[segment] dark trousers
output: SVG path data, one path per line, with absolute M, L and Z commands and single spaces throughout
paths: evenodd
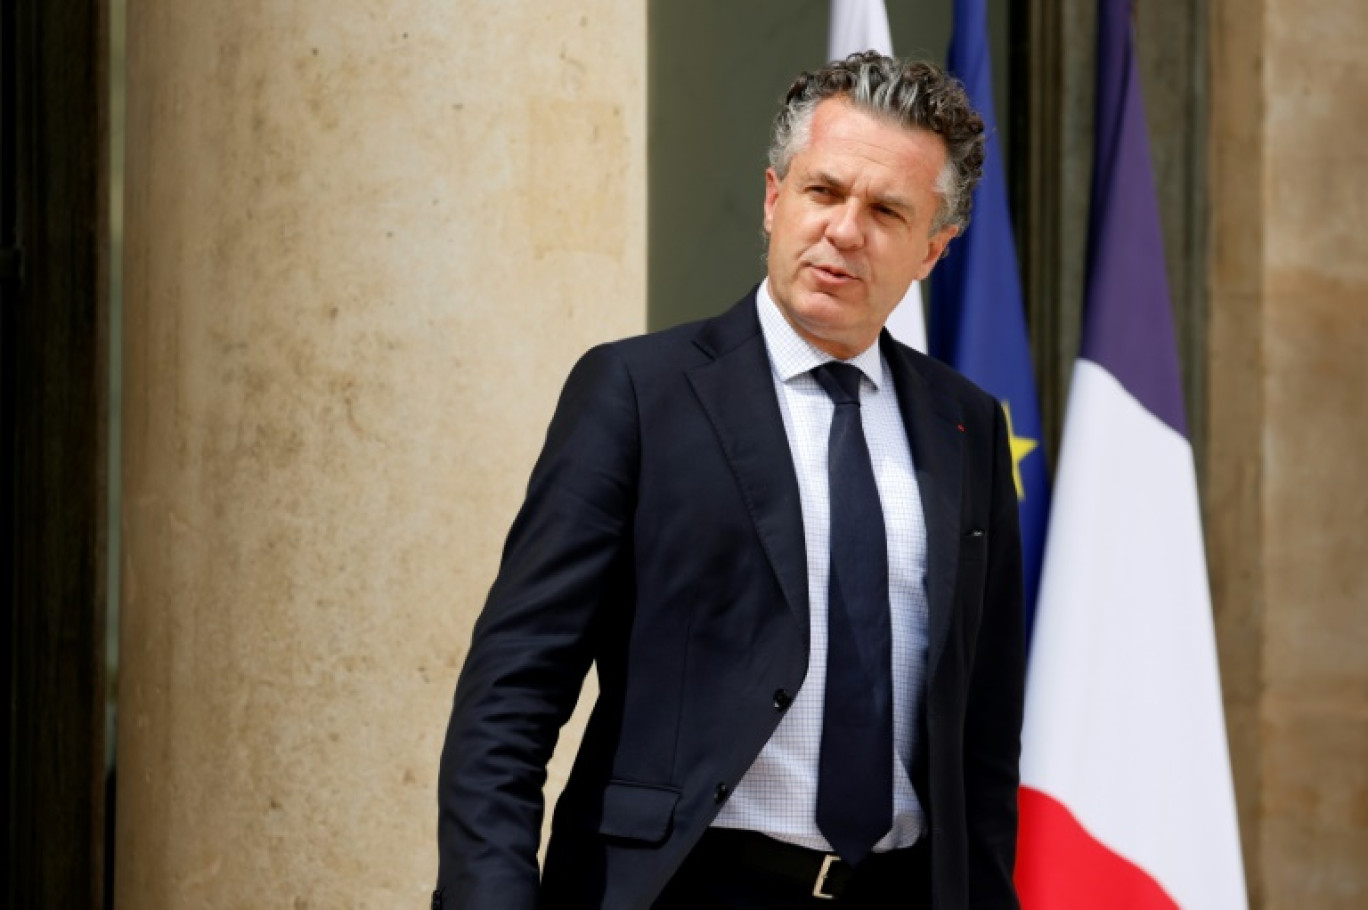
M 653 910 L 842 910 L 913 910 L 930 907 L 929 851 L 924 842 L 913 847 L 884 854 L 874 854 L 853 869 L 816 851 L 779 842 L 753 832 L 724 829 L 708 830 L 654 904 Z M 826 878 L 819 882 L 825 865 Z M 836 895 L 823 897 L 813 892 Z

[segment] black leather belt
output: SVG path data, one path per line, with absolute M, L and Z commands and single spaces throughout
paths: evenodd
M 695 850 L 704 854 L 697 858 L 705 863 L 720 862 L 734 868 L 741 867 L 784 882 L 818 899 L 834 899 L 840 896 L 853 876 L 886 870 L 889 866 L 905 864 L 916 854 L 924 850 L 922 844 L 885 853 L 873 853 L 854 869 L 836 855 L 779 841 L 752 831 L 723 828 L 709 828 Z

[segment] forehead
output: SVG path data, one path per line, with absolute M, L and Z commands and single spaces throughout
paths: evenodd
M 821 171 L 844 182 L 876 181 L 882 184 L 895 184 L 906 191 L 934 192 L 936 181 L 946 161 L 946 147 L 943 138 L 928 130 L 907 126 L 857 107 L 845 99 L 833 98 L 821 102 L 814 112 L 808 142 L 793 159 L 792 167 L 804 172 Z

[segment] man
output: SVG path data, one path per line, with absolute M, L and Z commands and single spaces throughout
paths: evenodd
M 776 122 L 763 210 L 769 242 L 767 280 L 732 309 L 712 320 L 595 348 L 569 377 L 462 671 L 441 765 L 437 908 L 610 908 L 1011 907 L 1023 657 L 1017 509 L 1004 419 L 999 405 L 954 372 L 893 341 L 881 327 L 912 281 L 924 278 L 964 223 L 982 161 L 982 124 L 959 86 L 930 64 L 907 65 L 869 52 L 798 77 Z M 542 876 L 536 867 L 545 765 L 592 662 L 602 689 L 556 815 Z

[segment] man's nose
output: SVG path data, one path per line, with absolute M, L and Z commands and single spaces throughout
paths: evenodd
M 833 245 L 840 249 L 854 249 L 862 245 L 864 232 L 863 213 L 860 203 L 853 199 L 849 199 L 833 210 L 827 225 L 826 236 Z

